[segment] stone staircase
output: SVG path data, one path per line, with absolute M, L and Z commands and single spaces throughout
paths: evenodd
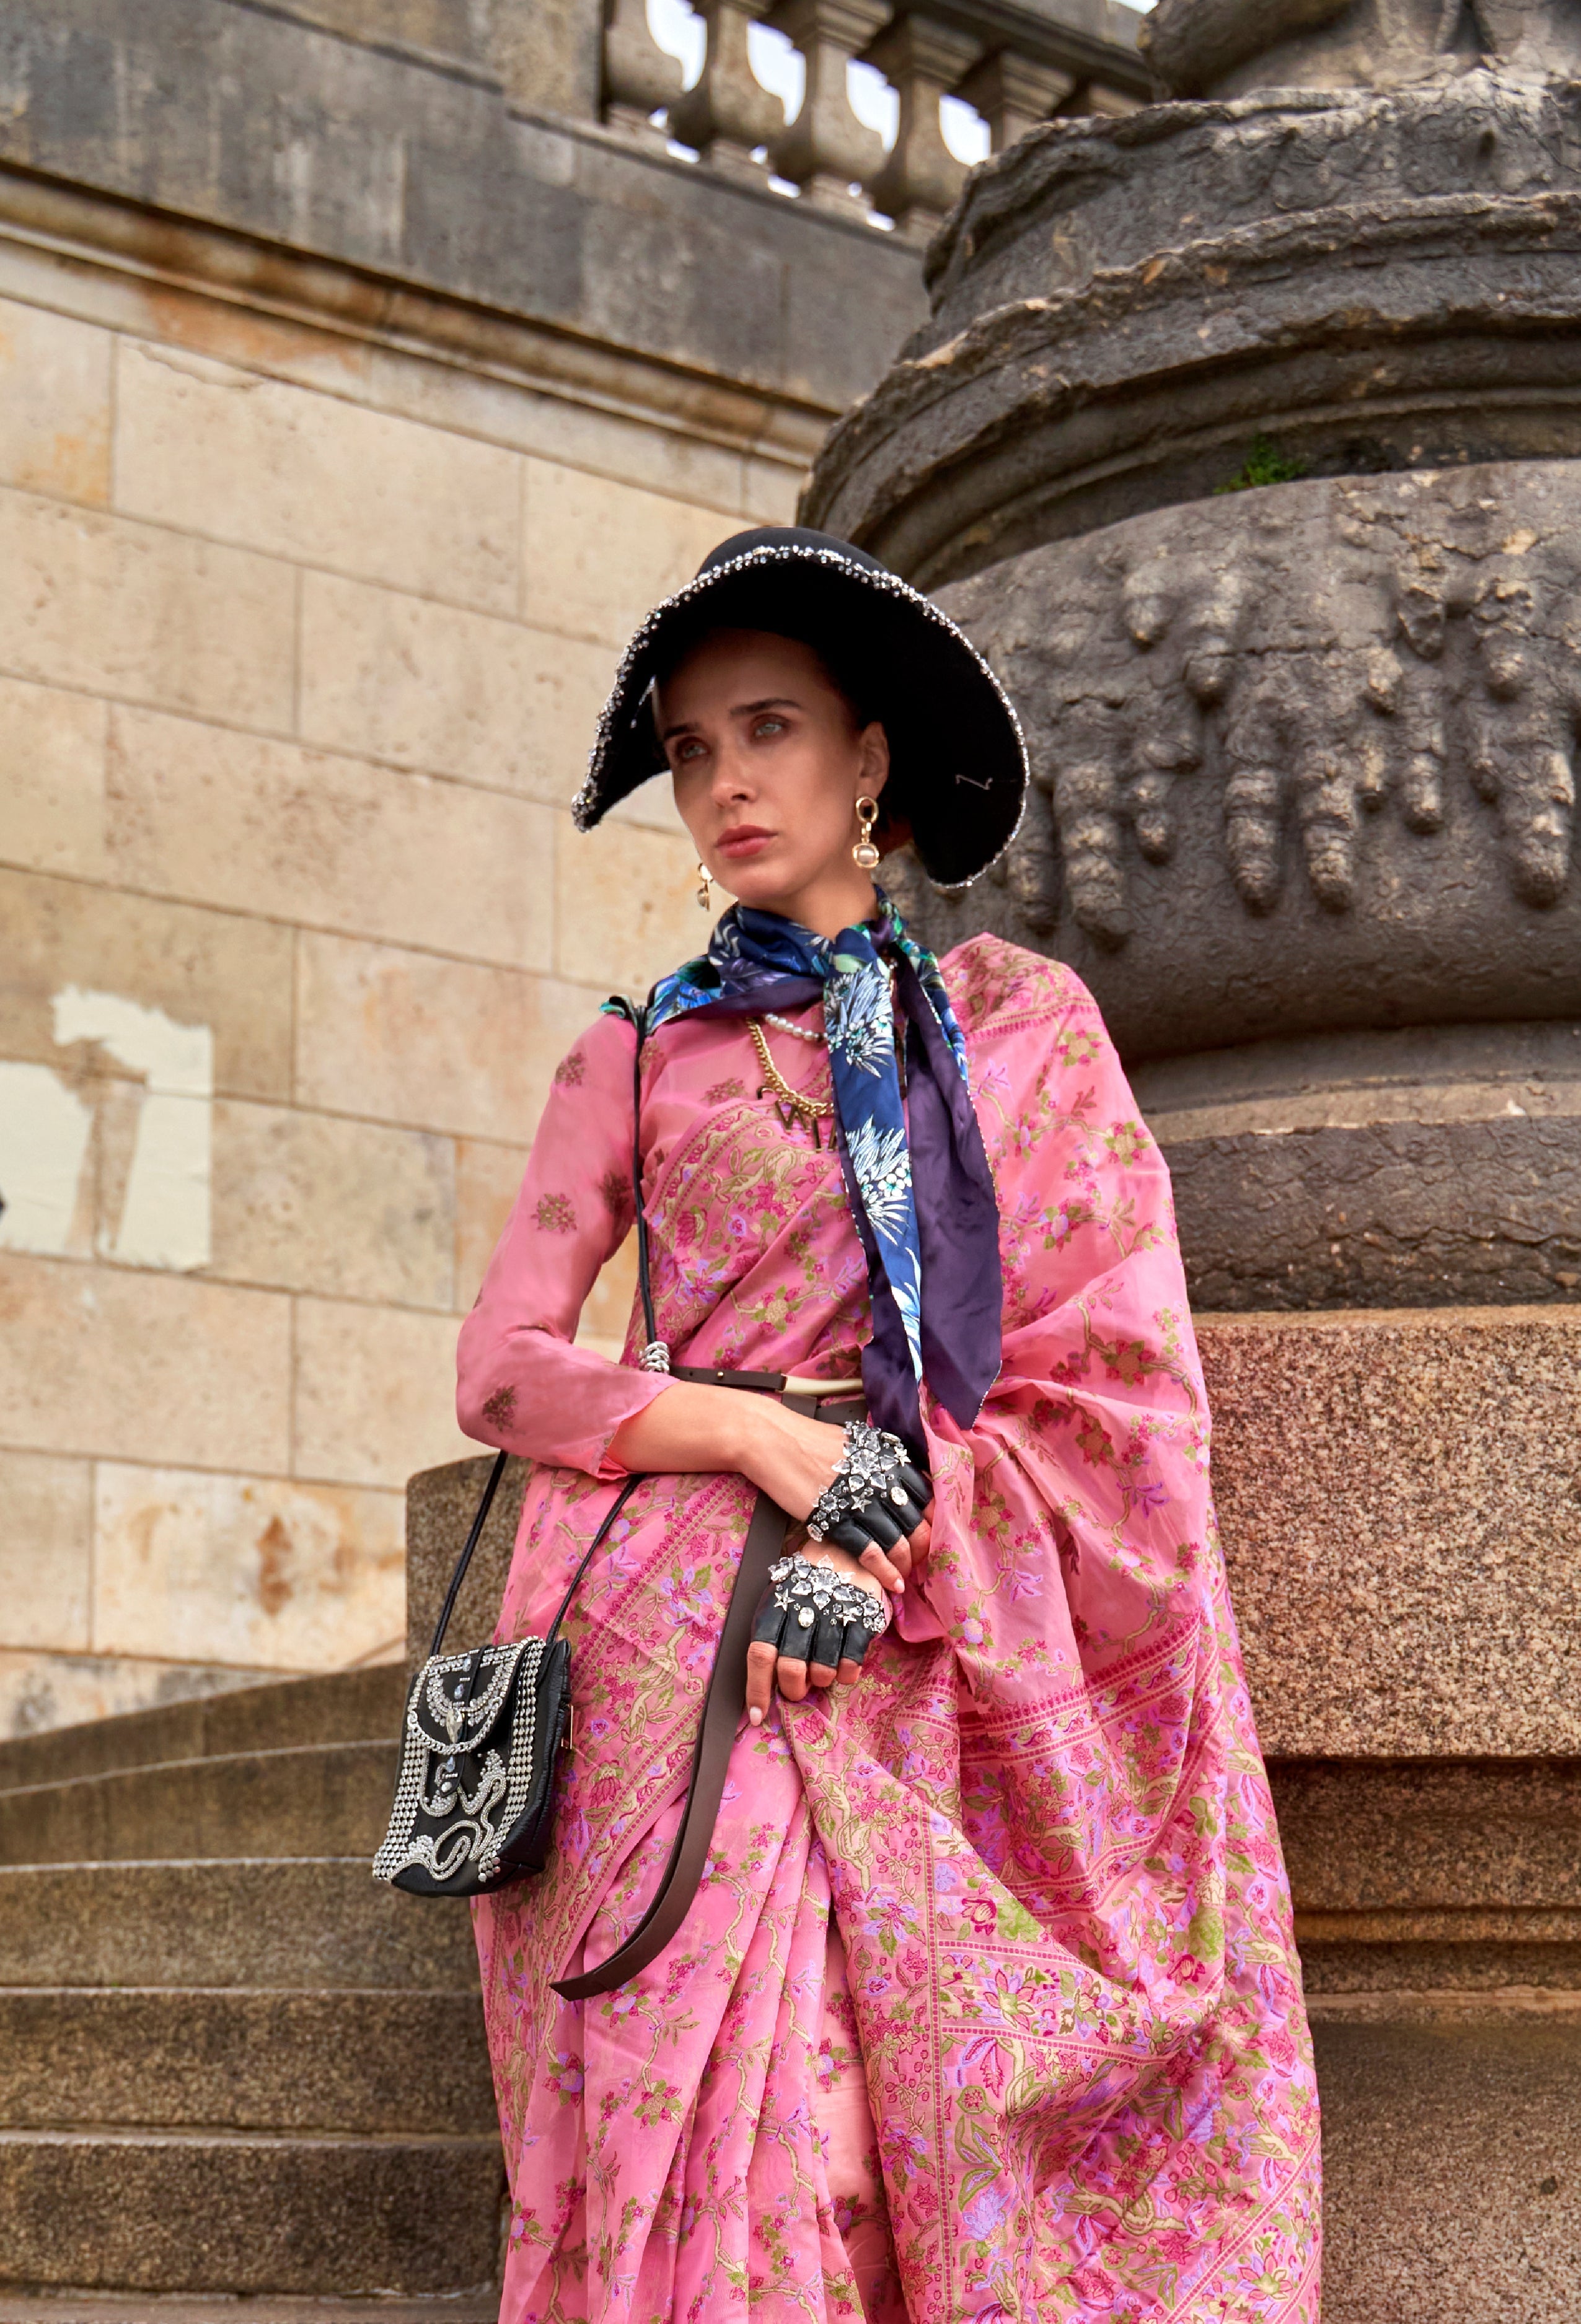
M 0 1745 L 0 2315 L 58 2312 L 58 2292 L 97 2296 L 102 2310 L 162 2312 L 159 2295 L 216 2296 L 233 2318 L 282 2297 L 310 2318 L 372 2294 L 458 2320 L 493 2316 L 504 2182 L 467 1910 L 416 1902 L 374 1886 L 368 1871 L 393 1794 L 403 1674 L 387 1668 L 263 1686 Z

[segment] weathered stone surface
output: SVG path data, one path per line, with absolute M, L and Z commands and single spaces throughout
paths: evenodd
M 226 1280 L 405 1306 L 448 1307 L 454 1304 L 458 1173 L 453 1141 L 422 1130 L 395 1128 L 293 1108 L 268 1107 L 226 1100 L 216 1103 L 213 1127 L 214 1275 Z
M 294 626 L 294 582 L 286 565 L 242 549 L 17 491 L 0 489 L 0 622 L 5 667 L 17 677 L 282 730 L 291 723 Z
M 674 964 L 689 956 L 705 939 L 709 925 L 697 907 L 697 852 L 690 841 L 611 819 L 579 841 L 568 833 L 557 856 L 557 971 L 602 999 L 610 989 L 642 995 Z M 568 1029 L 564 1047 L 591 1021 L 591 1009 L 584 1022 Z
M 354 402 L 187 355 L 122 343 L 116 372 L 116 499 L 122 510 L 287 558 L 499 614 L 517 610 L 522 540 L 520 456 L 497 446 L 368 410 Z
M 380 2294 L 375 2311 L 367 2300 L 316 2295 L 250 2295 L 246 2310 L 246 2324 L 370 2324 L 371 2314 L 376 2324 L 496 2324 L 499 2301 L 497 2290 L 474 2293 L 449 2292 L 410 2298 Z M 236 2310 L 228 2296 L 161 2294 L 152 2319 L 147 2297 L 112 2292 L 8 2292 L 0 2287 L 0 2324 L 236 2324 Z
M 122 1656 L 59 1648 L 0 1648 L 0 1738 L 27 1741 L 44 1732 L 101 1722 L 230 1692 L 245 1691 L 274 1674 L 207 1663 L 191 1664 L 162 1658 Z
M 458 1991 L 476 1986 L 478 1962 L 466 1904 L 425 1910 L 400 1893 L 372 1881 L 365 1858 L 318 1858 L 290 1861 L 227 1861 L 0 1867 L 0 1988 L 51 1985 L 218 1988 Z M 402 1709 L 398 1699 L 389 1720 L 393 1729 Z
M 1210 1310 L 1530 1303 L 1576 1296 L 1581 1265 L 1575 1153 L 1581 1114 L 1581 1027 L 1556 1021 L 1467 1027 L 1428 1027 L 1259 1043 L 1141 1065 L 1132 1075 L 1136 1099 L 1169 1159 L 1193 1303 Z
M 399 1642 L 404 1621 L 399 1500 L 394 1493 L 101 1462 L 95 1477 L 93 1637 L 100 1651 L 200 1661 L 208 1655 L 239 1665 L 297 1672 L 318 1659 L 347 1665 Z
M 1333 1919 L 1455 1914 L 1545 1915 L 1556 1927 L 1581 1910 L 1581 1868 L 1575 1844 L 1581 1795 L 1581 1764 L 1576 1759 L 1381 1759 L 1276 1760 L 1274 1787 L 1298 1912 Z
M 1466 70 L 1480 60 L 1493 59 L 1514 78 L 1569 77 L 1581 63 L 1581 37 L 1571 12 L 1522 0 L 1492 0 L 1473 16 L 1422 0 L 1388 0 L 1358 8 L 1352 0 L 1163 0 L 1141 32 L 1141 45 L 1160 78 L 1177 94 L 1228 94 L 1262 87 L 1389 88 Z
M 495 2122 L 481 2011 L 476 1991 L 432 1992 L 86 1990 L 75 1985 L 0 1991 L 0 2116 L 10 2129 L 161 2125 L 168 2128 L 311 2131 L 331 2124 L 343 2133 L 391 2134 L 421 2123 L 430 2135 L 490 2134 Z
M 230 1701 L 191 1703 L 0 1748 L 0 1850 L 32 1859 L 0 1867 L 0 2282 L 271 2293 L 459 2292 L 493 2277 L 501 2175 L 469 1921 L 465 1907 L 425 1910 L 368 1878 L 368 1857 L 387 1812 L 403 1689 L 398 1669 L 254 1689 Z M 79 2315 L 60 2307 L 52 2324 L 87 2324 L 92 2303 Z M 38 1861 L 63 1840 L 69 1861 Z
M 0 1506 L 6 1511 L 6 1530 L 0 1537 L 0 1596 L 14 1609 L 7 1636 L 15 1646 L 83 1649 L 88 1646 L 91 1609 L 92 1472 L 88 1462 L 23 1452 L 0 1452 Z
M 109 497 L 113 342 L 107 331 L 10 300 L 0 300 L 0 481 L 53 496 L 102 505 Z
M 383 1742 L 308 1745 L 172 1766 L 143 1767 L 0 1793 L 0 1865 L 116 1862 L 172 1858 L 359 1856 L 369 1862 L 387 1825 L 398 1764 L 396 1743 Z
M 0 1791 L 109 1773 L 115 1770 L 313 1743 L 359 1741 L 393 1737 L 399 1730 L 404 1688 L 400 1672 L 389 1665 L 282 1683 L 253 1685 L 232 1694 L 171 1702 L 111 1720 L 88 1721 L 60 1733 L 34 1735 L 0 1743 Z
M 120 2133 L 0 2131 L 0 2211 L 7 2220 L 0 2283 L 211 2292 L 361 2292 L 448 2291 L 480 2285 L 494 2274 L 502 2176 L 497 2138 L 374 2138 L 125 2130 Z
M 665 497 L 535 459 L 526 465 L 524 617 L 538 628 L 605 642 L 617 655 L 651 606 L 692 576 L 706 555 L 732 531 L 743 530 L 708 509 L 684 510 Z
M 131 15 L 114 0 L 49 0 L 10 11 L 0 70 L 0 160 L 355 265 L 772 392 L 831 414 L 867 385 L 921 311 L 917 253 L 894 240 L 700 170 L 685 170 L 597 131 L 510 113 L 498 83 L 221 0 L 150 0 Z
M 1581 1610 L 1581 1413 L 1574 1388 L 1581 1355 L 1581 1318 L 1568 1309 L 1198 1319 L 1214 1426 L 1214 1485 L 1263 1748 L 1280 1757 L 1364 1757 L 1559 1755 L 1581 1753 L 1581 1692 L 1576 1682 Z
M 991 920 L 1068 958 L 1092 985 L 1127 1056 L 1151 1057 L 1321 1029 L 1581 1015 L 1581 901 L 1569 763 L 1572 573 L 1581 576 L 1581 468 L 1566 460 L 1444 474 L 1296 483 L 1133 520 L 1085 540 L 1033 549 L 943 594 L 1007 679 L 1029 730 L 1037 793 L 1009 859 L 960 899 L 918 900 L 938 937 Z
M 468 1446 L 454 1418 L 456 1323 L 452 1316 L 304 1298 L 297 1302 L 293 1414 L 294 1461 L 297 1473 L 309 1478 L 334 1475 L 398 1491 L 417 1458 L 461 1454 Z M 380 1643 L 395 1637 L 402 1625 L 393 1601 L 386 1600 L 393 1619 Z
M 550 808 L 501 793 L 253 736 L 226 733 L 197 722 L 123 709 L 111 717 L 106 790 L 108 870 L 123 884 L 198 902 L 528 969 L 550 965 L 550 902 L 539 870 L 553 845 L 555 824 Z M 432 874 L 439 860 L 448 866 L 444 881 Z
M 5 1056 L 90 1074 L 106 1065 L 55 1039 L 54 1000 L 69 985 L 121 995 L 163 1011 L 180 1024 L 208 1026 L 213 1036 L 215 1089 L 225 1093 L 285 1102 L 291 1097 L 292 1005 L 292 938 L 290 929 L 272 922 L 88 886 L 82 881 L 0 870 L 0 918 L 5 929 L 5 974 L 0 984 L 0 1045 Z
M 1569 388 L 1581 304 L 1575 263 L 1579 158 L 1574 86 L 1482 69 L 1395 93 L 1295 91 L 1209 104 L 1157 106 L 1118 120 L 1049 124 L 978 171 L 929 254 L 932 317 L 879 383 L 830 433 L 804 504 L 809 521 L 859 540 L 931 587 L 1048 540 L 1208 495 L 1244 473 L 1259 437 L 1270 438 L 1290 473 L 1336 475 L 1574 454 L 1581 441 Z
M 1325 2319 L 1337 2324 L 1572 2324 L 1581 2302 L 1581 2022 L 1573 1997 L 1512 1997 L 1494 2013 L 1479 2004 L 1455 2015 L 1438 2007 L 1396 2017 L 1331 2020 L 1319 2011 L 1314 2030 L 1325 2123 Z
M 412 1476 L 407 1489 L 407 1666 L 410 1674 L 428 1656 L 438 1616 L 492 1464 L 492 1455 L 448 1464 Z M 513 1459 L 507 1465 L 451 1618 L 448 1642 L 471 1645 L 492 1635 L 499 1616 L 527 1478 L 525 1464 Z
M 16 680 L 0 680 L 0 859 L 23 870 L 88 878 L 102 876 L 105 867 L 105 766 L 107 713 L 106 704 L 61 690 Z
M 414 950 L 304 932 L 297 944 L 297 1102 L 488 1139 L 528 1143 L 532 1134 L 557 1063 L 596 1013 L 607 986 L 574 986 L 503 966 L 455 961 Z
M 612 681 L 616 657 L 607 647 L 510 621 L 311 571 L 303 576 L 301 716 L 304 732 L 314 743 L 513 791 L 548 804 L 568 806 L 585 773 L 588 742 Z M 539 898 L 525 881 L 515 897 L 523 922 Z M 455 899 L 466 902 L 465 881 L 456 883 Z M 727 532 L 731 520 L 716 514 L 714 525 Z
M 89 1296 L 85 1270 L 74 1262 L 0 1251 L 0 1440 L 18 1445 L 59 1443 L 114 1459 L 161 1460 L 183 1466 L 225 1468 L 234 1463 L 264 1474 L 289 1467 L 290 1319 L 285 1300 L 273 1294 L 125 1268 L 103 1270 Z M 134 1378 L 127 1376 L 120 1351 L 134 1345 L 141 1351 Z

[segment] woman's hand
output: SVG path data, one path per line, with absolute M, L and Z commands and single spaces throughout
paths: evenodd
M 763 1721 L 775 1684 L 785 1699 L 798 1702 L 805 1698 L 809 1686 L 823 1689 L 834 1684 L 852 1685 L 859 1676 L 862 1665 L 846 1656 L 835 1666 L 785 1654 L 771 1644 L 754 1642 L 747 1649 L 746 1709 L 749 1720 L 755 1728 Z M 877 1600 L 885 1593 L 876 1581 L 852 1554 L 827 1544 L 823 1545 L 792 1536 L 799 1552 L 809 1563 L 830 1568 Z
M 614 1458 L 633 1471 L 678 1473 L 734 1471 L 741 1473 L 800 1523 L 835 1477 L 845 1447 L 841 1427 L 788 1410 L 772 1398 L 729 1388 L 676 1380 L 616 1432 L 609 1448 Z M 861 1584 L 899 1594 L 929 1545 L 931 1501 L 921 1524 L 887 1554 L 874 1543 L 857 1558 L 830 1545 L 805 1544 L 804 1554 L 832 1565 Z M 854 1683 L 860 1666 L 844 1658 L 837 1670 L 777 1655 L 772 1647 L 753 1645 L 748 1656 L 748 1709 L 755 1725 L 765 1712 L 777 1663 L 781 1691 L 790 1700 L 802 1700 L 809 1687 Z

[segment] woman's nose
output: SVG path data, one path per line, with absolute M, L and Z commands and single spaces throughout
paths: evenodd
M 752 795 L 752 785 L 744 755 L 733 741 L 725 744 L 717 756 L 711 789 L 715 800 L 721 804 L 732 803 Z

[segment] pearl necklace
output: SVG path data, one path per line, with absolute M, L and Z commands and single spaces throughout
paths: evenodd
M 764 1021 L 792 1037 L 815 1045 L 824 1043 L 827 1039 L 826 1032 L 797 1025 L 772 1012 L 764 1012 Z

